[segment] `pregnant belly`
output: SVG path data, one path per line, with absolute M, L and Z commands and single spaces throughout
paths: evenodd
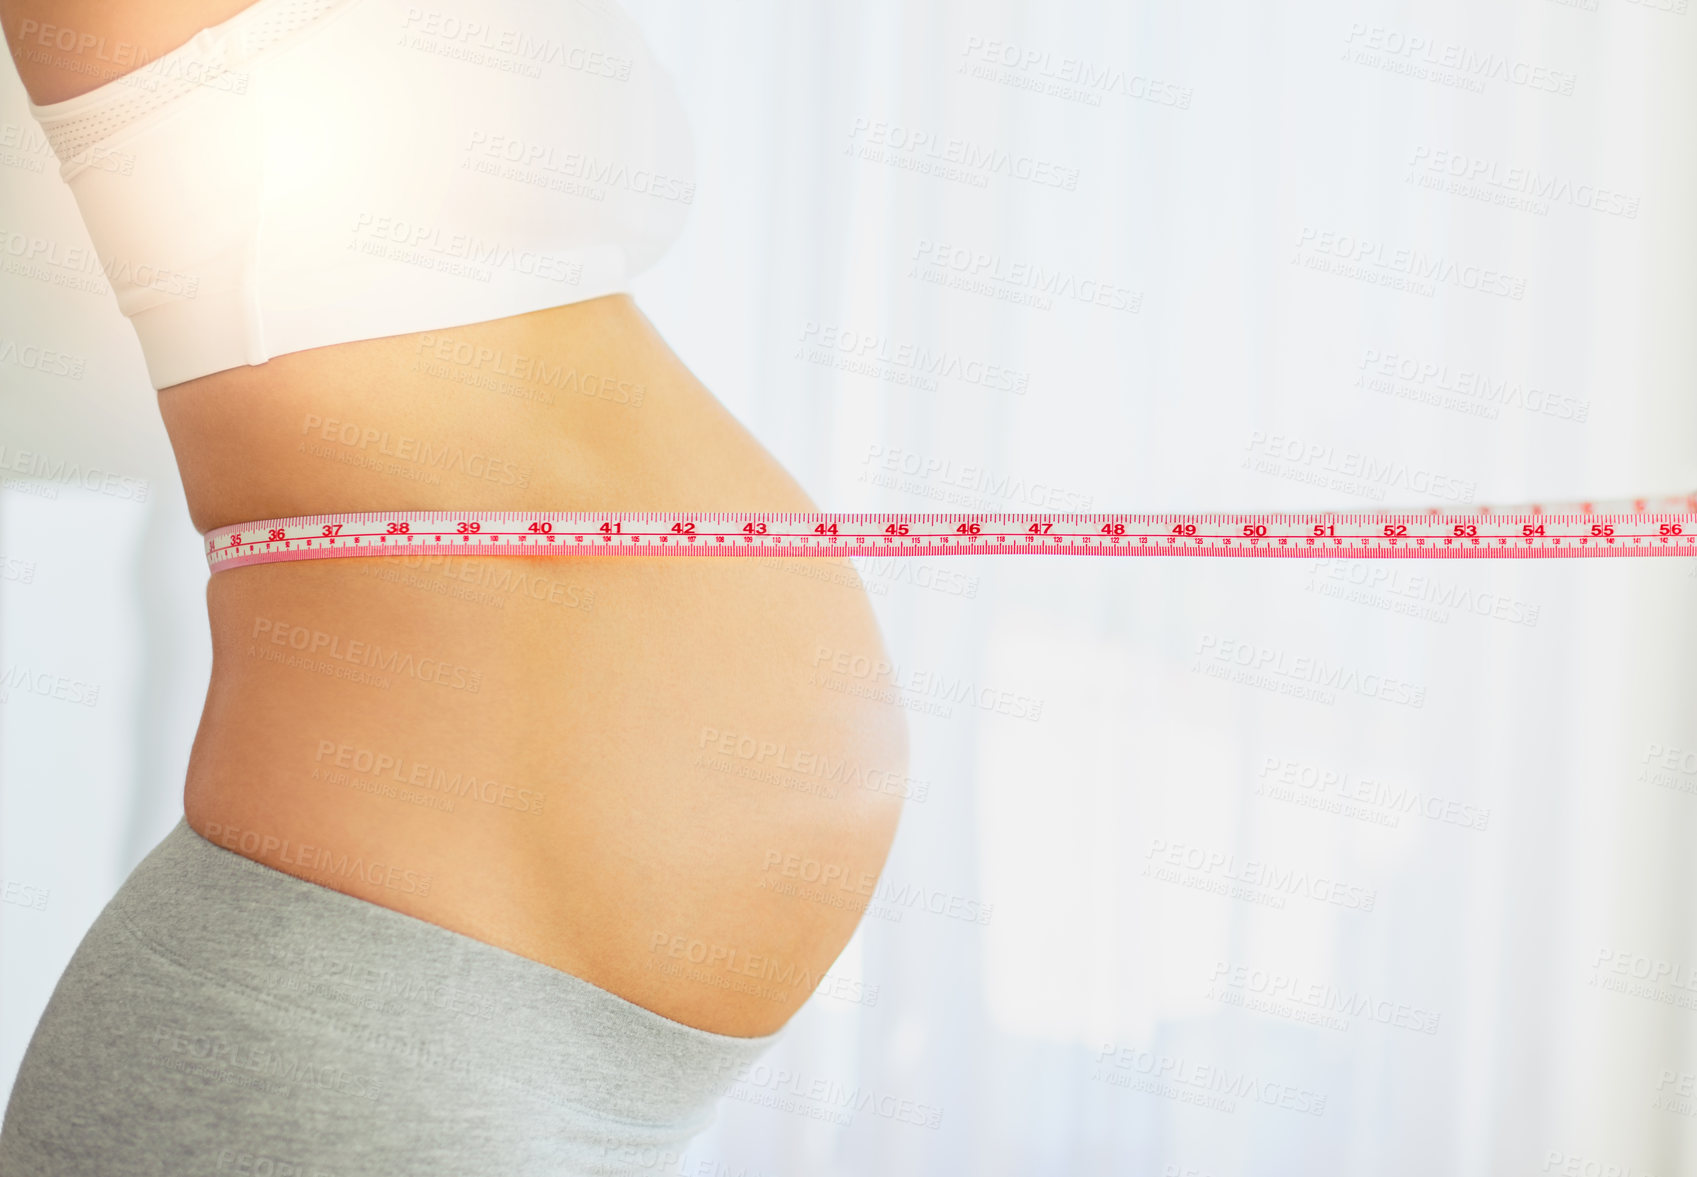
M 906 730 L 900 713 L 871 688 L 885 653 L 865 595 L 846 560 L 392 557 L 252 567 L 217 573 L 208 587 L 214 672 L 184 791 L 187 820 L 199 833 L 252 859 L 561 968 L 674 1019 L 722 1034 L 757 1035 L 776 1030 L 827 975 L 872 894 L 906 794 Z M 318 349 L 163 390 L 160 402 L 199 527 L 268 517 L 381 508 L 815 510 L 813 503 L 672 355 L 626 298 L 616 297 L 449 332 Z

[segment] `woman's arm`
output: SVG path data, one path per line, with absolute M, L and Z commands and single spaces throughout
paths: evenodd
M 90 0 L 0 0 L 0 24 L 30 100 L 42 105 L 74 97 L 139 68 L 187 42 L 201 29 L 217 25 L 253 4 L 252 0 Z

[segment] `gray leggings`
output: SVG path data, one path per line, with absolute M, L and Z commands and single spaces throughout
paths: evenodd
M 705 1032 L 662 1017 L 572 975 L 426 922 L 285 874 L 215 845 L 180 822 L 131 874 L 86 934 L 61 978 L 28 1047 L 0 1129 L 0 1173 L 5 1177 L 252 1174 L 261 1177 L 510 1177 L 655 1173 L 653 1157 L 673 1155 L 712 1120 L 717 1100 L 777 1036 L 738 1038 Z

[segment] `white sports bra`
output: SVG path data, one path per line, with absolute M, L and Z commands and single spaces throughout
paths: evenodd
M 29 107 L 55 150 L 121 310 L 134 323 L 154 388 L 307 348 L 481 322 L 623 291 L 678 235 L 694 195 L 692 151 L 681 105 L 633 22 L 608 0 L 262 0 L 140 69 L 67 101 Z

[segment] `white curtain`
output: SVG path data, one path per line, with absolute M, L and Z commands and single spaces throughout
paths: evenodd
M 821 992 L 686 1155 L 648 1158 L 656 1175 L 851 1175 L 1671 1174 L 1697 1171 L 1697 681 L 1697 572 L 1687 560 L 1386 562 L 957 558 L 862 562 L 896 664 L 878 677 L 909 717 L 918 782 L 873 910 Z M 1697 279 L 1693 279 L 1697 30 L 1683 0 L 1491 0 L 1488 4 L 978 3 L 630 1 L 691 111 L 700 175 L 689 230 L 637 295 L 681 356 L 830 510 L 1305 509 L 1600 498 L 1697 488 Z M 8 1084 L 44 1000 L 83 931 L 133 864 L 172 823 L 208 667 L 200 554 L 132 334 L 105 293 L 23 250 L 87 243 L 11 76 L 0 93 L 0 674 L 0 1025 L 0 1084 Z

